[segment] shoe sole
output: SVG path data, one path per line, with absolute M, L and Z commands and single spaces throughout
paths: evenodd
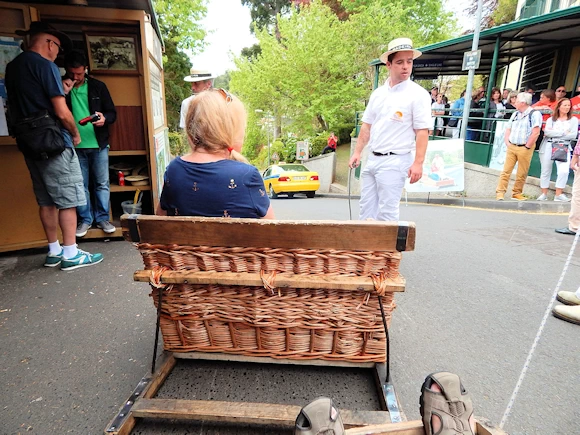
M 81 238 L 85 236 L 87 234 L 88 230 L 85 231 L 81 233 L 77 233 L 75 234 L 77 238 L 78 237 Z
M 513 197 L 510 199 L 517 201 L 525 201 L 528 199 L 523 199 L 513 198 Z
M 72 270 L 84 267 L 95 265 L 103 261 L 104 257 L 99 260 L 94 262 L 86 263 L 68 267 L 61 267 L 61 270 L 66 271 Z
M 561 303 L 568 306 L 573 306 L 580 305 L 580 304 L 576 304 L 565 299 L 560 297 L 561 296 L 557 295 L 556 299 Z
M 47 267 L 55 267 L 61 264 L 63 262 L 61 261 L 57 262 L 59 263 L 44 263 L 44 266 Z
M 580 325 L 580 321 L 564 316 L 554 311 L 552 311 L 553 316 L 560 319 L 565 321 L 571 323 L 575 324 Z
M 111 234 L 115 232 L 116 230 L 116 228 L 112 230 L 105 230 L 101 228 L 98 228 L 102 231 L 107 234 Z

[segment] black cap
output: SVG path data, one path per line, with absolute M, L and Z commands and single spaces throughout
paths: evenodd
M 52 35 L 59 39 L 62 48 L 64 52 L 68 52 L 72 49 L 73 45 L 71 39 L 64 33 L 59 31 L 48 23 L 37 21 L 32 21 L 29 30 L 16 30 L 16 34 L 21 36 L 30 35 L 34 35 L 40 33 L 44 33 Z

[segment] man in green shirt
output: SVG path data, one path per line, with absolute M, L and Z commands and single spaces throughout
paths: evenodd
M 66 80 L 70 80 L 75 84 L 66 98 L 68 105 L 78 126 L 81 142 L 76 148 L 83 176 L 84 186 L 87 202 L 86 206 L 77 207 L 79 221 L 76 232 L 76 237 L 83 237 L 95 221 L 98 228 L 107 233 L 113 233 L 117 229 L 109 222 L 109 199 L 110 201 L 108 143 L 109 135 L 108 126 L 116 121 L 116 110 L 109 92 L 105 84 L 100 81 L 88 76 L 88 63 L 85 54 L 76 50 L 65 57 Z M 95 120 L 80 126 L 79 121 L 94 114 L 99 117 Z

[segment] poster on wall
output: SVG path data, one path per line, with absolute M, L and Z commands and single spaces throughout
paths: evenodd
M 22 52 L 20 47 L 22 40 L 21 38 L 17 38 L 0 36 L 0 136 L 8 136 L 8 131 L 6 118 L 7 104 L 7 94 L 5 84 L 6 65 Z
M 452 192 L 464 190 L 464 139 L 451 139 L 449 140 L 434 140 L 428 142 L 427 152 L 423 166 L 423 177 L 417 182 L 411 185 L 408 178 L 405 186 L 406 192 Z
M 503 170 L 504 165 L 506 157 L 507 150 L 507 146 L 504 139 L 506 129 L 507 129 L 508 122 L 496 122 L 495 133 L 492 150 L 492 155 L 490 161 L 489 168 L 499 170 Z M 517 162 L 512 173 L 516 174 L 517 170 Z
M 153 128 L 157 129 L 164 126 L 164 104 L 162 92 L 161 76 L 161 72 L 159 68 L 151 58 L 149 58 L 150 84 L 152 106 L 153 122 Z
M 163 185 L 165 171 L 170 161 L 169 150 L 169 145 L 168 130 L 166 127 L 164 130 L 154 135 L 154 142 L 156 161 L 156 168 L 157 172 L 156 176 L 158 193 L 160 197 Z
M 306 141 L 298 141 L 296 144 L 296 160 L 304 161 L 308 160 L 309 156 L 309 143 Z

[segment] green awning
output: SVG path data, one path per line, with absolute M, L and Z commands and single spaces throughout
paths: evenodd
M 500 38 L 499 54 L 497 70 L 518 59 L 534 53 L 556 50 L 565 46 L 571 46 L 580 45 L 580 5 L 542 15 L 513 22 L 485 30 L 480 33 L 479 48 L 482 52 L 480 66 L 475 73 L 485 75 L 490 74 L 496 39 Z M 439 75 L 465 75 L 469 71 L 462 71 L 463 53 L 471 50 L 473 34 L 469 34 L 452 39 L 419 48 L 424 54 L 415 61 L 413 73 L 414 79 L 435 78 Z M 372 61 L 371 65 L 383 64 L 379 59 Z

